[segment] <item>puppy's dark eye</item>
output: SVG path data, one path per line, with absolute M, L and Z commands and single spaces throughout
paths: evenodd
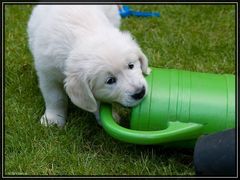
M 108 84 L 110 85 L 116 83 L 116 78 L 114 77 L 109 77 L 108 79 L 107 77 L 106 84 Z
M 128 66 L 129 69 L 133 69 L 134 68 L 134 64 L 133 63 L 129 63 Z

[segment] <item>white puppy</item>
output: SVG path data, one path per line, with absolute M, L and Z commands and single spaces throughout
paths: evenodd
M 117 102 L 125 106 L 131 107 L 139 103 L 147 93 L 147 85 L 143 75 L 149 73 L 148 65 L 148 61 L 137 44 L 127 32 L 123 32 L 119 31 L 120 19 L 117 6 L 113 5 L 39 5 L 34 8 L 28 24 L 29 45 L 35 61 L 35 66 L 39 80 L 39 85 L 45 101 L 46 109 L 44 114 L 41 119 L 41 123 L 45 125 L 50 124 L 56 124 L 59 126 L 64 126 L 67 112 L 67 94 L 73 103 L 84 110 L 95 113 L 97 119 L 99 118 L 98 109 L 100 102 Z

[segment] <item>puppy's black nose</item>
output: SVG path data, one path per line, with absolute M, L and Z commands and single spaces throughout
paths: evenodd
M 146 91 L 144 86 L 134 94 L 131 96 L 133 99 L 138 100 L 142 99 L 144 97 L 145 93 L 145 91 Z

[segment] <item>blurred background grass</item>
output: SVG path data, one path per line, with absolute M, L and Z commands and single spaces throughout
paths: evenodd
M 39 89 L 31 55 L 28 49 L 26 29 L 28 19 L 32 9 L 33 5 L 5 5 L 5 53 L 5 148 L 5 171 L 5 175 L 134 175 L 185 176 L 194 175 L 192 150 L 176 149 L 166 149 L 160 146 L 144 146 L 122 143 L 108 136 L 96 123 L 93 115 L 70 104 L 68 121 L 63 130 L 55 127 L 48 128 L 40 126 L 39 119 L 44 111 L 44 102 Z M 127 30 L 132 33 L 149 59 L 150 66 L 165 68 L 173 68 L 203 72 L 224 73 L 235 73 L 235 5 L 160 5 L 132 5 L 133 10 L 156 11 L 161 13 L 161 18 L 141 18 L 131 17 L 122 20 L 122 30 Z

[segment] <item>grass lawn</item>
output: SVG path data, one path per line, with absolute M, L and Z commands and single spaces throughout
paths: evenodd
M 183 176 L 194 175 L 193 156 L 193 150 L 167 149 L 157 146 L 142 146 L 123 143 L 113 139 L 105 133 L 103 129 L 98 126 L 92 114 L 82 110 L 71 104 L 69 108 L 68 122 L 62 130 L 55 127 L 46 128 L 40 125 L 39 120 L 44 111 L 44 102 L 39 89 L 36 74 L 34 69 L 32 57 L 28 49 L 26 29 L 27 22 L 33 6 L 29 5 L 5 5 L 5 111 L 5 142 L 4 146 L 5 156 L 5 175 L 123 175 L 136 175 Z M 122 20 L 122 29 L 130 31 L 135 37 L 149 59 L 151 67 L 172 68 L 204 72 L 223 73 L 235 73 L 235 5 L 133 5 L 134 10 L 157 11 L 161 13 L 161 18 L 140 18 L 132 17 Z

